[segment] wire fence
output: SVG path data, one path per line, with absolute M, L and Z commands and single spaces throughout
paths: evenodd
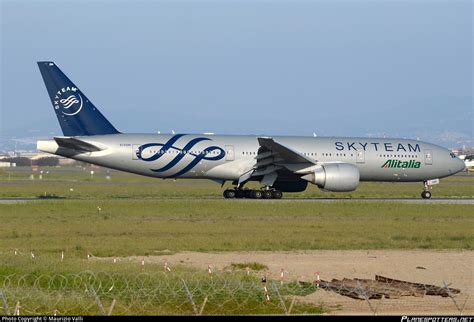
M 442 313 L 446 311 L 461 315 L 472 314 L 473 304 L 470 294 L 465 294 L 446 283 L 440 286 L 412 283 L 376 276 L 376 280 L 360 279 L 349 279 L 326 281 L 317 279 L 309 282 L 296 280 L 264 279 L 241 272 L 198 273 L 194 272 L 165 272 L 144 272 L 138 273 L 84 271 L 79 273 L 61 274 L 29 274 L 23 275 L 13 274 L 0 277 L 0 304 L 3 308 L 4 315 L 201 315 L 242 314 L 312 314 L 331 313 L 323 300 L 339 299 L 331 303 L 335 305 L 349 305 L 358 313 L 381 314 L 388 312 L 403 314 L 410 308 L 420 313 Z
M 316 285 L 302 285 L 296 282 L 280 283 L 276 281 L 263 282 L 256 277 L 243 274 L 229 274 L 225 273 L 209 275 L 197 273 L 142 273 L 135 275 L 124 273 L 112 273 L 85 271 L 77 274 L 9 275 L 0 278 L 0 299 L 5 315 L 122 315 L 126 314 L 143 315 L 177 314 L 181 315 L 224 314 L 313 314 L 322 313 L 321 307 L 298 302 L 296 298 L 316 291 Z

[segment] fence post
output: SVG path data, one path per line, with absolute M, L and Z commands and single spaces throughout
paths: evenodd
M 449 288 L 449 284 L 447 284 L 444 280 L 443 283 L 448 295 L 451 299 L 462 317 L 465 306 L 466 305 L 468 300 L 470 296 L 468 296 L 462 308 L 460 308 L 452 293 Z
M 274 281 L 272 281 L 272 285 L 278 296 L 281 304 L 285 312 L 285 315 L 289 315 L 288 312 L 288 311 L 284 302 L 277 287 L 276 286 Z
M 366 292 L 364 288 L 361 285 L 359 281 L 357 281 L 358 289 L 358 293 L 364 296 L 364 298 L 368 304 L 369 307 L 372 312 L 373 312 L 374 316 L 376 315 L 376 311 L 372 306 L 370 302 Z
M 103 315 L 106 315 L 105 310 L 102 304 L 100 299 L 97 294 L 93 286 L 91 284 L 90 288 L 94 297 L 95 297 L 96 302 L 100 309 Z
M 268 292 L 268 290 L 266 284 L 264 284 L 264 301 L 265 299 L 267 303 L 270 303 L 270 298 Z
M 197 309 L 196 305 L 193 299 L 192 295 L 189 290 L 185 281 L 181 278 L 182 281 L 184 285 L 188 298 L 192 305 L 195 315 L 199 315 L 199 313 Z
M 293 297 L 289 308 L 288 311 L 288 315 L 291 315 L 291 312 L 293 308 L 296 298 L 297 297 Z
M 199 314 L 201 316 L 203 312 L 203 311 L 208 299 L 208 297 L 206 296 L 201 307 Z
M 20 314 L 20 303 L 21 302 L 17 301 L 14 312 L 14 315 L 19 316 Z
M 110 316 L 111 316 L 113 309 L 116 303 L 116 299 L 113 299 L 113 300 L 110 307 L 107 315 Z
M 5 295 L 4 295 L 2 290 L 0 290 L 0 297 L 2 298 L 3 302 L 3 306 L 4 312 L 7 314 L 5 315 L 10 315 L 10 313 L 7 301 Z

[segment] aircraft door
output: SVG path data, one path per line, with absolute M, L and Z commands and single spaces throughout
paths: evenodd
M 225 160 L 228 161 L 233 161 L 234 159 L 234 147 L 230 145 L 226 145 L 225 148 Z
M 432 150 L 424 150 L 425 161 L 425 165 L 432 165 L 433 159 L 432 154 Z
M 132 160 L 139 160 L 138 156 L 139 154 L 139 149 L 140 145 L 138 144 L 133 144 L 132 147 Z
M 365 151 L 357 151 L 356 156 L 356 162 L 359 163 L 365 163 Z

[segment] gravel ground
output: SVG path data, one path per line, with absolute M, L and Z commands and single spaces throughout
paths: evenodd
M 375 251 L 316 251 L 294 252 L 242 252 L 208 253 L 185 252 L 164 256 L 150 256 L 145 259 L 147 263 L 162 265 L 166 260 L 170 266 L 183 265 L 206 270 L 209 264 L 215 270 L 222 270 L 227 268 L 233 263 L 257 262 L 268 266 L 268 270 L 254 273 L 260 275 L 280 279 L 281 270 L 284 269 L 284 280 L 296 280 L 312 281 L 316 279 L 316 272 L 319 272 L 321 279 L 326 280 L 348 278 L 367 278 L 374 279 L 376 274 L 407 281 L 442 286 L 445 281 L 450 287 L 460 289 L 461 293 L 452 298 L 444 298 L 436 296 L 412 297 L 402 297 L 398 299 L 387 299 L 366 301 L 353 299 L 323 290 L 299 299 L 306 302 L 323 305 L 330 310 L 330 314 L 368 314 L 425 315 L 474 314 L 474 251 L 463 251 L 377 250 Z M 141 257 L 127 257 L 131 261 L 141 261 Z

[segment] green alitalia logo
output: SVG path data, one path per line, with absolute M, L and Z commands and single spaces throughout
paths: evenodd
M 388 160 L 380 167 L 383 168 L 420 168 L 421 164 L 422 163 L 414 160 L 404 161 L 398 160 L 392 159 L 394 160 Z

